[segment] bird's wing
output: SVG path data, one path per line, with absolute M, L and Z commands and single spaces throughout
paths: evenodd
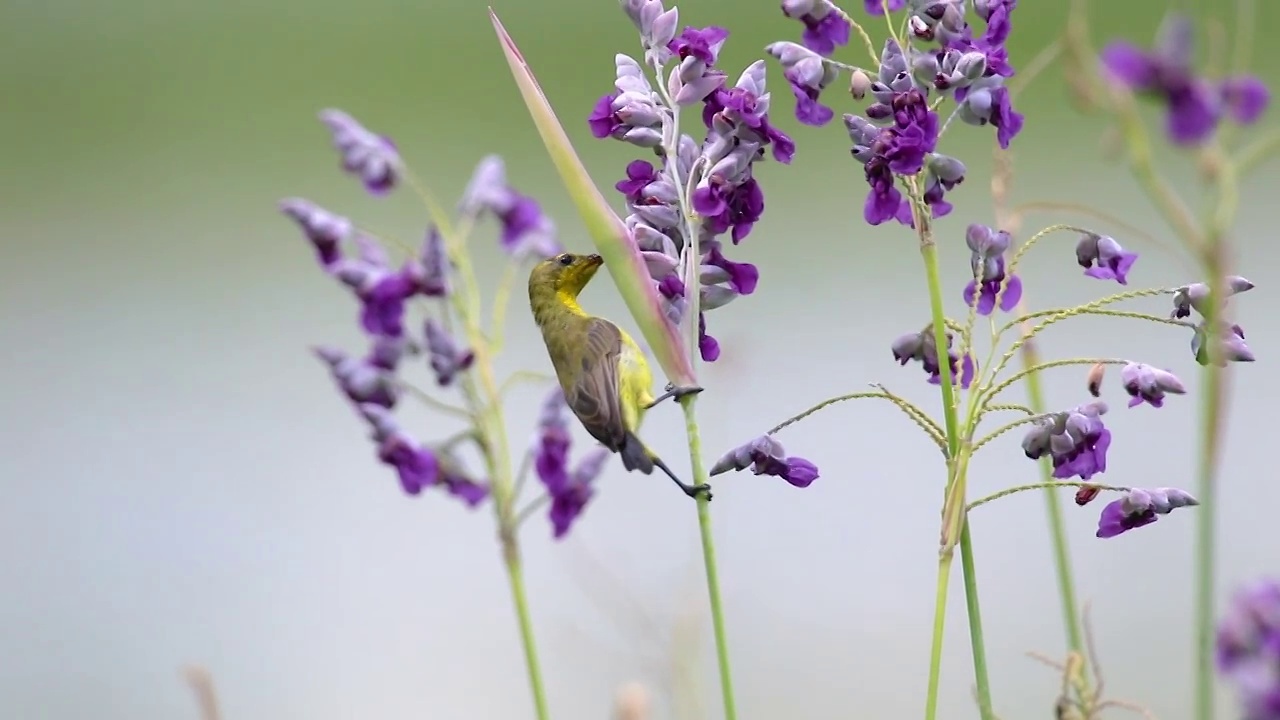
M 617 452 L 627 435 L 620 402 L 618 364 L 622 344 L 621 333 L 617 327 L 608 321 L 594 317 L 588 323 L 585 344 L 580 353 L 581 372 L 566 393 L 567 404 L 591 435 L 611 450 Z

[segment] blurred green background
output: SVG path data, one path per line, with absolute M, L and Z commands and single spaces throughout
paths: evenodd
M 176 668 L 198 662 L 214 673 L 227 718 L 524 718 L 530 706 L 490 518 L 435 495 L 405 499 L 307 345 L 324 342 L 360 349 L 351 300 L 319 272 L 298 231 L 274 209 L 278 198 L 299 194 L 416 245 L 426 220 L 410 193 L 373 200 L 339 170 L 316 111 L 339 106 L 390 137 L 439 194 L 456 195 L 483 154 L 502 153 L 513 184 L 541 199 L 571 249 L 588 246 L 499 54 L 482 2 L 120 0 L 112 3 L 0 0 L 0 228 L 0 365 L 5 426 L 0 468 L 6 499 L 0 512 L 0 716 L 14 718 L 174 718 L 196 713 Z M 942 467 L 912 426 L 880 406 L 829 410 L 782 436 L 789 449 L 817 461 L 824 475 L 806 492 L 748 474 L 724 480 L 713 505 L 742 718 L 913 717 L 924 703 Z M 865 186 L 841 127 L 798 128 L 777 65 L 769 63 L 775 118 L 800 147 L 794 164 L 760 169 L 769 211 L 734 256 L 761 266 L 760 291 L 711 316 L 725 358 L 707 369 L 704 444 L 714 456 L 815 401 L 879 381 L 933 408 L 937 402 L 917 369 L 893 365 L 887 343 L 925 324 L 928 311 L 915 243 L 904 229 L 861 222 Z M 717 706 L 694 512 L 678 492 L 610 465 L 601 493 L 569 540 L 555 544 L 543 517 L 526 527 L 527 572 L 555 717 L 601 718 L 620 683 L 639 679 L 656 693 L 657 717 L 714 718 Z M 1179 512 L 1143 532 L 1105 543 L 1093 537 L 1097 509 L 1068 506 L 1079 593 L 1091 601 L 1109 690 L 1173 719 L 1188 716 L 1191 513 Z M 1065 653 L 1041 498 L 1033 493 L 981 509 L 973 522 L 997 708 L 1004 718 L 1050 717 L 1059 679 L 1024 652 Z M 634 31 L 613 0 L 545 0 L 496 4 L 599 183 L 611 186 L 635 151 L 589 137 L 584 117 L 613 81 L 613 52 L 639 53 Z M 1058 328 L 1045 336 L 1045 354 L 1135 357 L 1179 372 L 1193 393 L 1162 410 L 1124 409 L 1113 380 L 1111 483 L 1190 486 L 1197 377 L 1184 334 L 1098 319 Z M 1015 199 L 1091 204 L 1171 239 L 1104 141 L 1107 123 L 1075 113 L 1054 66 L 1018 100 L 1028 125 L 1016 142 Z M 1221 592 L 1280 563 L 1267 513 L 1280 499 L 1271 477 L 1275 382 L 1262 363 L 1239 369 L 1224 472 Z M 1269 363 L 1280 324 L 1265 310 L 1280 261 L 1270 203 L 1280 172 L 1269 163 L 1245 186 L 1235 260 L 1259 288 L 1234 304 L 1258 357 Z M 989 131 L 957 125 L 943 147 L 970 167 L 938 232 L 957 314 L 968 269 L 963 227 L 991 220 Z M 681 24 L 725 24 L 733 34 L 721 57 L 732 77 L 774 39 L 798 40 L 800 28 L 769 2 L 686 0 Z M 1075 304 L 1114 289 L 1081 277 L 1065 234 L 1035 250 L 1023 267 L 1032 304 Z M 957 570 L 943 676 L 944 718 L 976 717 Z M 1013 16 L 1012 62 L 1021 67 L 1063 29 L 1067 3 L 1024 0 Z M 1149 42 L 1164 2 L 1092 3 L 1097 34 Z M 973 493 L 1035 480 L 1012 435 L 978 459 Z M 1180 258 L 1101 226 L 1143 253 L 1132 283 L 1168 286 L 1191 281 Z M 504 369 L 549 369 L 526 310 L 514 307 Z M 669 408 L 648 421 L 653 445 L 683 468 L 679 416 Z M 542 387 L 514 396 L 512 442 L 527 442 Z M 1053 406 L 1083 402 L 1081 377 L 1067 370 L 1047 380 Z M 1160 151 L 1169 179 L 1195 199 L 1200 190 L 1188 159 Z M 626 311 L 605 284 L 588 292 L 588 307 L 621 319 Z M 1199 17 L 1232 27 L 1230 2 L 1193 5 Z M 493 243 L 478 250 L 486 282 L 495 281 L 503 262 Z M 1280 7 L 1258 1 L 1257 29 L 1276 27 Z M 1280 68 L 1273 53 L 1259 52 L 1252 69 L 1268 79 Z M 1083 218 L 1040 214 L 1022 232 L 1040 225 Z M 417 425 L 425 439 L 442 433 L 425 414 Z M 834 87 L 837 112 L 855 110 Z M 840 57 L 863 62 L 856 42 Z

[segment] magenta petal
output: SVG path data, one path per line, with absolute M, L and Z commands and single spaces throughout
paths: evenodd
M 995 307 L 995 293 L 994 288 L 996 287 L 994 283 L 990 284 L 983 283 L 981 291 L 978 296 L 976 312 L 980 315 L 987 316 L 991 314 Z
M 968 307 L 973 305 L 977 290 L 977 283 L 971 280 L 965 287 L 963 293 L 963 300 Z
M 1001 311 L 1010 312 L 1017 306 L 1021 299 L 1023 292 L 1022 280 L 1016 275 L 1008 275 L 1006 286 L 1000 304 Z
M 1158 74 L 1158 68 L 1146 52 L 1133 44 L 1121 41 L 1111 43 L 1101 51 L 1100 61 L 1112 77 L 1131 88 L 1139 90 L 1148 88 L 1155 84 Z
M 1233 120 L 1242 125 L 1252 124 L 1265 112 L 1269 104 L 1270 92 L 1265 83 L 1255 76 L 1247 75 L 1226 79 L 1221 86 L 1224 100 Z

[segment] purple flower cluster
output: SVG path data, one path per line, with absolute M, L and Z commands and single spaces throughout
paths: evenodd
M 820 94 L 845 70 L 851 72 L 850 90 L 856 100 L 870 94 L 873 100 L 862 115 L 846 114 L 842 117 L 853 145 L 852 154 L 863 165 L 869 190 L 864 206 L 864 219 L 874 226 L 892 219 L 914 227 L 913 207 L 897 186 L 898 179 L 924 172 L 922 192 L 926 207 L 920 210 L 941 218 L 953 209 L 943 196 L 964 179 L 965 167 L 959 160 L 935 152 L 944 126 L 935 110 L 940 103 L 929 101 L 932 94 L 955 101 L 953 117 L 973 126 L 993 125 L 1000 145 L 1006 148 L 1023 127 L 1023 116 L 1012 108 L 1005 80 L 1014 75 L 1006 47 L 1016 0 L 980 0 L 973 3 L 973 14 L 986 23 L 980 35 L 967 23 L 965 0 L 926 2 L 888 1 L 887 8 L 891 13 L 909 7 L 910 44 L 905 48 L 893 39 L 886 40 L 877 68 L 872 73 L 829 59 L 835 48 L 848 43 L 850 23 L 844 12 L 827 0 L 783 0 L 782 11 L 788 17 L 801 20 L 806 25 L 801 44 L 775 41 L 765 49 L 781 63 L 796 100 L 795 115 L 801 123 L 822 127 L 834 117 L 834 110 L 820 102 Z M 866 12 L 882 16 L 887 5 L 879 0 L 865 0 Z
M 473 507 L 489 496 L 488 482 L 470 476 L 453 453 L 454 442 L 432 445 L 420 442 L 399 425 L 393 414 L 407 385 L 398 375 L 405 360 L 424 356 L 441 388 L 449 387 L 474 364 L 475 353 L 452 335 L 441 318 L 448 315 L 444 302 L 413 333 L 408 317 L 409 302 L 419 298 L 442 300 L 450 296 L 452 267 L 443 237 L 434 226 L 428 230 L 420 250 L 396 265 L 378 240 L 360 231 L 352 221 L 305 199 L 291 198 L 282 201 L 279 209 L 296 223 L 313 249 L 323 271 L 350 291 L 360 305 L 359 322 L 369 342 L 369 351 L 360 358 L 333 347 L 317 347 L 314 354 L 327 365 L 334 382 L 367 423 L 380 461 L 394 469 L 406 494 L 418 495 L 427 487 L 439 487 Z M 479 166 L 463 200 L 463 211 L 474 219 L 487 212 L 495 216 L 502 225 L 501 245 L 515 256 L 558 254 L 553 225 L 541 212 L 537 203 L 507 186 L 501 160 L 487 157 Z M 404 167 L 392 141 L 370 131 L 346 113 L 328 109 L 319 116 L 330 131 L 345 170 L 360 178 L 371 193 L 380 195 L 394 188 Z
M 1000 309 L 1005 312 L 1013 310 L 1020 301 L 1022 294 L 1022 280 L 1016 275 L 1006 273 L 1006 262 L 1004 256 L 1011 244 L 1011 236 L 1005 231 L 978 224 L 970 224 L 966 232 L 966 243 L 971 251 L 971 266 L 974 278 L 965 287 L 963 295 L 966 305 L 975 306 L 977 314 L 986 316 L 994 312 L 998 299 Z
M 801 457 L 788 457 L 781 443 L 770 435 L 763 435 L 729 451 L 714 464 L 709 474 L 713 476 L 732 470 L 739 471 L 750 468 L 755 475 L 770 475 L 780 477 L 795 487 L 806 488 L 819 477 L 818 467 L 811 462 Z
M 567 407 L 562 390 L 557 388 L 548 395 L 541 412 L 534 454 L 534 468 L 550 499 L 549 518 L 553 528 L 553 536 L 557 539 L 563 538 L 594 495 L 593 482 L 599 476 L 610 454 L 606 448 L 598 447 L 587 454 L 571 470 L 569 466 L 569 453 L 572 441 L 565 415 Z
M 1209 330 L 1208 322 L 1203 317 L 1208 307 L 1210 288 L 1206 283 L 1194 283 L 1177 288 L 1173 297 L 1174 308 L 1169 317 L 1178 319 L 1190 317 L 1192 310 L 1202 315 L 1202 320 L 1195 328 L 1191 342 L 1192 353 L 1200 365 L 1207 365 L 1211 360 L 1206 341 Z M 1220 324 L 1220 350 L 1219 365 L 1224 366 L 1229 362 L 1253 362 L 1256 358 L 1246 343 L 1243 329 L 1237 324 Z M 1254 283 L 1240 276 L 1230 276 L 1225 279 L 1224 291 L 1227 298 L 1253 289 Z
M 928 326 L 924 330 L 899 337 L 892 343 L 891 348 L 894 359 L 904 366 L 913 360 L 921 363 L 930 384 L 941 384 L 939 356 L 936 341 L 932 326 Z M 947 332 L 949 366 L 951 371 L 952 382 L 965 389 L 969 388 L 975 378 L 977 367 L 972 355 L 967 353 L 961 359 L 956 351 L 952 349 L 953 335 Z
M 1182 490 L 1175 488 L 1135 489 L 1125 493 L 1122 497 L 1107 504 L 1102 510 L 1096 535 L 1099 538 L 1111 538 L 1128 531 L 1154 523 L 1162 515 L 1166 515 L 1178 508 L 1194 506 L 1200 504 L 1194 497 Z
M 1174 13 L 1165 19 L 1152 50 L 1147 51 L 1129 42 L 1115 41 L 1101 51 L 1101 64 L 1115 81 L 1137 93 L 1159 99 L 1166 108 L 1166 132 L 1174 144 L 1187 146 L 1200 144 L 1210 138 L 1225 116 L 1242 126 L 1257 122 L 1268 107 L 1271 96 L 1267 87 L 1257 76 L 1243 75 L 1211 80 L 1197 75 L 1192 65 L 1194 30 L 1189 17 Z
M 1066 479 L 1078 476 L 1081 480 L 1087 480 L 1106 470 L 1107 452 L 1111 442 L 1111 433 L 1102 422 L 1101 416 L 1107 412 L 1107 405 L 1101 401 L 1094 401 L 1070 410 L 1049 414 L 1037 419 L 1021 441 L 1023 450 L 1028 459 L 1037 460 L 1047 455 L 1051 458 L 1054 478 Z
M 795 151 L 794 143 L 769 121 L 770 96 L 766 89 L 764 62 L 758 61 L 749 66 L 731 88 L 716 62 L 729 33 L 721 27 L 687 28 L 675 34 L 675 8 L 664 10 L 661 0 L 627 0 L 622 6 L 639 29 L 647 63 L 665 85 L 665 92 L 655 91 L 640 63 L 625 54 L 616 55 L 614 92 L 599 98 L 587 121 L 595 137 L 612 138 L 655 151 L 659 165 L 641 159 L 631 162 L 615 188 L 624 196 L 627 212 L 624 223 L 642 253 L 672 323 L 681 322 L 687 309 L 690 285 L 699 288 L 699 352 L 707 363 L 719 358 L 719 344 L 707 334 L 705 314 L 755 290 L 759 276 L 756 266 L 727 259 L 721 236 L 727 235 L 735 246 L 747 237 L 764 212 L 764 195 L 753 171 L 768 150 L 779 163 L 790 163 Z M 701 104 L 701 119 L 707 131 L 701 143 L 688 134 L 674 134 L 680 107 Z M 696 278 L 689 276 L 685 254 L 695 241 L 700 255 Z M 668 60 L 676 63 L 665 79 L 660 76 Z
M 1243 716 L 1249 720 L 1280 720 L 1280 581 L 1265 578 L 1240 589 L 1232 599 L 1218 625 L 1216 643 L 1218 669 L 1235 686 L 1242 708 Z

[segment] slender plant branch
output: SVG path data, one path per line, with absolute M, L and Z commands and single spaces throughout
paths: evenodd
M 980 498 L 969 503 L 966 507 L 971 510 L 999 499 L 1023 492 L 1042 489 L 1051 490 L 1064 487 L 1087 488 L 1095 488 L 1100 490 L 1118 492 L 1128 492 L 1131 488 L 1120 486 L 1114 486 L 1085 481 L 1059 480 L 1051 480 L 1011 487 Z

